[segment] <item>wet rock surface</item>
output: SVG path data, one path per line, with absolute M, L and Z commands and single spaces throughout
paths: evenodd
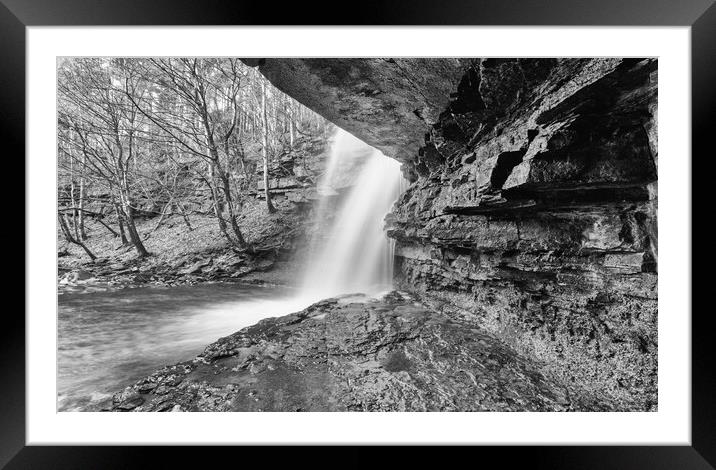
M 163 368 L 113 396 L 97 409 L 116 411 L 561 411 L 613 409 L 614 405 L 608 398 L 581 393 L 544 372 L 541 364 L 523 356 L 467 319 L 460 319 L 430 309 L 409 294 L 393 292 L 378 300 L 357 296 L 322 301 L 300 312 L 277 318 L 266 319 L 210 345 L 194 360 Z

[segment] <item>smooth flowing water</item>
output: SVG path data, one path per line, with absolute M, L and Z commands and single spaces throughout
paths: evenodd
M 329 218 L 330 222 L 320 229 L 313 243 L 312 255 L 309 259 L 302 290 L 305 296 L 317 298 L 325 298 L 341 294 L 358 293 L 375 294 L 392 288 L 394 244 L 386 235 L 384 229 L 384 219 L 400 193 L 403 181 L 399 163 L 340 129 L 334 138 L 327 169 L 318 187 L 321 198 L 316 214 L 318 221 Z M 340 188 L 349 185 L 343 201 L 334 208 L 329 202 L 340 194 Z
M 293 289 L 226 284 L 207 284 L 195 286 L 131 288 L 107 292 L 64 294 L 59 296 L 58 335 L 58 411 L 81 410 L 91 403 L 107 397 L 163 366 L 190 359 L 201 353 L 206 346 L 221 337 L 229 335 L 266 317 L 279 316 L 301 310 L 310 304 L 310 300 L 298 297 Z

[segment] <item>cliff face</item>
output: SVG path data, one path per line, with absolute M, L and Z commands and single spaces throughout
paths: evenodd
M 274 84 L 345 129 L 404 163 L 403 170 L 412 183 L 387 218 L 389 236 L 397 240 L 396 284 L 401 288 L 416 293 L 434 309 L 469 317 L 519 351 L 545 362 L 553 373 L 572 386 L 609 393 L 624 409 L 654 410 L 657 405 L 657 95 L 657 61 L 653 59 L 350 59 L 344 60 L 266 59 L 259 68 Z

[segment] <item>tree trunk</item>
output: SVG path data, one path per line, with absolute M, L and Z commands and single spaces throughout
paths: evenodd
M 113 202 L 115 208 L 115 212 L 117 216 L 119 233 L 121 237 L 121 241 L 124 246 L 129 243 L 125 233 L 124 225 L 123 221 L 123 217 L 118 203 Z
M 86 157 L 83 153 L 82 164 L 80 172 L 79 195 L 78 207 L 79 211 L 79 236 L 81 240 L 85 240 L 88 238 L 85 229 L 85 215 L 84 210 L 85 188 Z
M 100 218 L 96 218 L 95 220 L 105 227 L 115 238 L 119 236 L 119 234 L 106 223 L 102 220 Z
M 225 220 L 223 216 L 223 206 L 220 199 L 219 192 L 216 186 L 216 176 L 217 166 L 216 161 L 212 160 L 209 164 L 209 177 L 208 181 L 213 203 L 213 208 L 220 230 L 223 235 L 231 245 L 235 245 L 238 243 L 229 235 Z
M 122 213 L 127 231 L 130 239 L 136 250 L 139 257 L 142 258 L 150 255 L 144 246 L 135 224 L 133 216 L 133 209 L 128 196 L 124 195 L 122 198 Z
M 229 177 L 221 168 L 221 177 L 229 218 L 232 229 L 237 240 L 238 245 L 243 248 L 246 244 L 245 240 L 238 225 L 234 208 L 233 199 L 231 195 Z
M 294 104 L 289 102 L 289 108 L 290 112 L 289 117 L 289 127 L 290 147 L 292 151 L 294 147 L 295 137 L 295 131 L 294 108 Z
M 155 225 L 153 229 L 147 234 L 145 236 L 145 241 L 149 236 L 149 235 L 153 233 L 161 227 L 161 226 L 164 222 L 166 218 L 168 209 L 169 209 L 172 202 L 170 198 L 168 203 L 165 204 L 162 208 L 160 212 L 160 216 L 158 221 Z
M 70 155 L 70 194 L 71 206 L 74 208 L 78 207 L 75 195 L 76 189 L 75 180 L 74 159 L 71 153 Z M 74 239 L 81 239 L 78 227 L 78 214 L 77 210 L 73 208 L 71 223 L 71 227 L 74 232 Z
M 86 253 L 90 258 L 93 262 L 96 258 L 96 257 L 83 242 L 74 237 L 73 236 L 71 231 L 67 224 L 64 216 L 58 213 L 58 220 L 62 231 L 65 236 L 68 242 L 75 244 L 81 247 Z
M 80 212 L 94 218 L 94 220 L 106 228 L 114 237 L 118 237 L 119 235 L 115 230 L 102 220 L 105 214 L 89 211 L 82 209 Z M 63 209 L 62 212 L 66 215 L 68 211 L 72 212 L 75 208 Z
M 276 210 L 272 203 L 269 188 L 269 167 L 268 144 L 268 125 L 266 105 L 266 89 L 265 82 L 263 79 L 261 88 L 262 96 L 261 109 L 263 130 L 262 135 L 262 142 L 263 146 L 262 150 L 263 162 L 263 178 L 267 208 L 269 213 L 274 213 Z
M 245 245 L 245 241 L 241 232 L 236 222 L 233 207 L 228 178 L 221 165 L 219 159 L 219 154 L 216 146 L 208 127 L 208 123 L 205 121 L 206 136 L 208 144 L 208 148 L 211 159 L 210 166 L 210 180 L 212 195 L 215 202 L 214 206 L 216 215 L 219 221 L 220 228 L 226 239 L 233 245 L 243 248 Z M 236 238 L 235 240 L 229 235 L 223 213 L 224 211 L 224 205 L 226 206 L 232 230 Z M 224 204 L 220 204 L 219 190 L 217 182 L 217 178 L 220 183 L 224 195 L 223 202 Z
M 191 224 L 187 214 L 183 206 L 179 203 L 177 204 L 176 205 L 177 209 L 181 215 L 185 224 L 187 227 L 189 231 L 193 231 L 193 228 Z

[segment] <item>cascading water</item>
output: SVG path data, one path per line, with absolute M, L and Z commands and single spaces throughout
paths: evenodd
M 321 196 L 316 213 L 319 230 L 312 244 L 312 255 L 309 260 L 302 289 L 304 296 L 316 299 L 351 293 L 363 293 L 371 295 L 391 289 L 393 272 L 394 242 L 387 237 L 384 231 L 384 219 L 399 195 L 404 181 L 400 171 L 400 164 L 344 131 L 339 129 L 334 139 L 326 171 L 318 186 L 318 191 Z M 350 184 L 343 201 L 333 208 L 331 202 L 340 197 L 340 188 Z

